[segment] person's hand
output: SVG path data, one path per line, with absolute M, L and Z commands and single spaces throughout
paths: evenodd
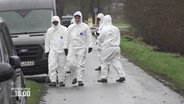
M 92 52 L 92 48 L 91 47 L 88 49 L 88 53 L 91 53 Z
M 48 57 L 49 56 L 49 52 L 45 53 L 45 56 Z
M 67 57 L 68 53 L 68 49 L 64 49 L 65 54 Z

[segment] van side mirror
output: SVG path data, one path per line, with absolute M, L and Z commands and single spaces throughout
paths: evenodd
M 10 64 L 6 63 L 0 63 L 0 82 L 6 81 L 12 78 L 14 74 L 14 71 Z
M 20 68 L 21 65 L 21 61 L 19 57 L 17 56 L 11 56 L 9 59 L 11 66 L 15 69 Z

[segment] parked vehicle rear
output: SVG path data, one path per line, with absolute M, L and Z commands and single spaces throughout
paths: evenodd
M 20 57 L 22 61 L 21 64 L 22 70 L 24 74 L 29 74 L 29 75 L 33 74 L 37 74 L 48 73 L 48 62 L 47 57 L 44 56 L 44 36 L 47 30 L 51 25 L 50 21 L 52 16 L 56 15 L 57 13 L 56 11 L 57 9 L 55 0 L 1 0 L 0 3 L 0 16 L 2 16 L 7 22 L 16 50 L 17 53 Z

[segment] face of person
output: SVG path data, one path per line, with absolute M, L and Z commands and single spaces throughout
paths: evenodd
M 99 18 L 97 18 L 97 21 L 100 22 L 102 20 Z
M 79 16 L 75 16 L 75 20 L 77 24 L 81 22 L 81 17 Z
M 56 26 L 58 25 L 58 21 L 53 21 L 55 22 L 51 22 Z

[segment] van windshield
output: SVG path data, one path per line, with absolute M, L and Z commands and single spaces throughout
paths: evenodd
M 51 26 L 51 22 L 50 21 L 53 14 L 53 10 L 18 10 L 16 11 L 12 11 L 0 12 L 0 16 L 3 17 L 5 21 L 6 21 L 9 28 L 11 34 L 22 34 L 31 33 L 42 32 L 46 32 L 49 27 Z

